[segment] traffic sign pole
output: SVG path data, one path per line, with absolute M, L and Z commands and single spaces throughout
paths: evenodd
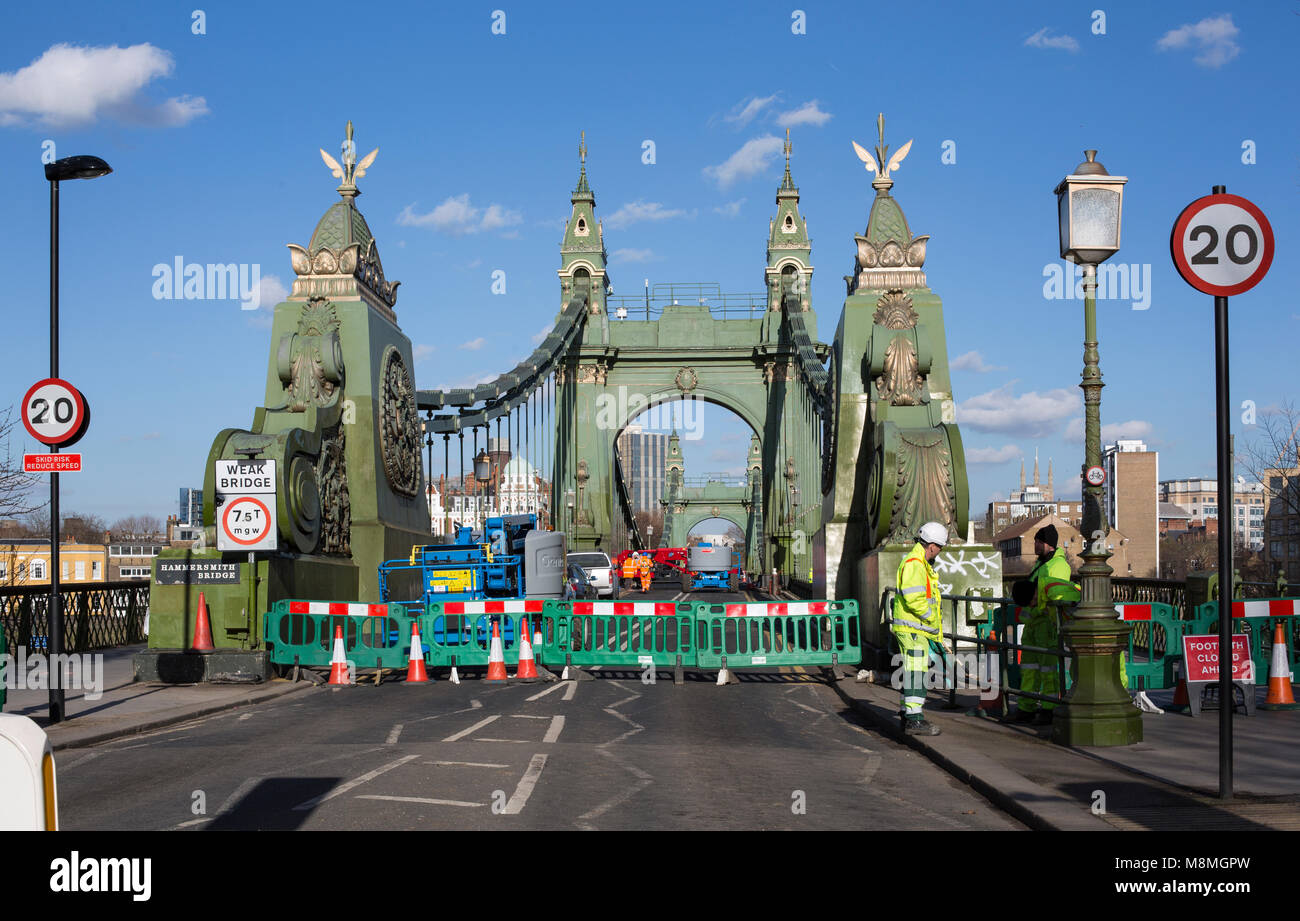
M 1229 799 L 1233 796 L 1233 755 L 1232 748 L 1233 690 L 1230 664 L 1224 668 L 1224 656 L 1231 657 L 1233 576 L 1234 470 L 1231 441 L 1229 355 L 1229 296 L 1241 294 L 1258 284 L 1270 268 L 1275 251 L 1272 228 L 1263 212 L 1249 200 L 1226 193 L 1226 186 L 1213 186 L 1212 193 L 1189 204 L 1176 219 L 1170 238 L 1171 255 L 1179 273 L 1192 287 L 1215 298 L 1216 430 L 1219 523 L 1219 681 L 1220 703 L 1219 744 L 1220 798 Z
M 51 588 L 47 616 L 48 651 L 50 656 L 49 723 L 56 724 L 63 720 L 65 712 L 65 698 L 61 670 L 55 672 L 55 662 L 62 662 L 63 644 L 63 626 L 60 602 L 60 563 L 59 559 L 60 507 L 60 474 L 54 471 L 50 476 L 51 551 L 49 563 Z M 50 377 L 58 379 L 59 372 L 59 181 L 54 179 L 50 182 L 51 192 L 50 323 Z M 59 453 L 58 444 L 49 446 L 52 453 Z M 29 408 L 25 406 L 23 410 L 25 419 Z

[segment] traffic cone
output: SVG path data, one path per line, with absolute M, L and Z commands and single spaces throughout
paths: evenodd
M 200 591 L 194 632 L 190 649 L 197 652 L 212 652 L 214 648 L 208 611 L 206 604 L 204 593 Z
M 520 648 L 518 665 L 515 678 L 526 681 L 533 681 L 539 678 L 532 650 L 532 645 L 528 638 L 529 632 L 526 617 L 519 632 L 520 640 Z
M 1176 690 L 1174 699 L 1167 709 L 1172 710 L 1180 710 L 1190 708 L 1190 700 L 1186 682 L 1183 676 L 1182 670 L 1180 667 L 1176 684 Z
M 342 626 L 338 625 L 335 632 L 330 674 L 327 684 L 347 686 L 351 684 L 348 673 L 343 637 Z
M 492 623 L 493 629 L 489 658 L 489 664 L 485 680 L 491 682 L 503 682 L 509 680 L 504 661 L 503 650 L 499 629 L 499 623 L 494 619 Z
M 1275 625 L 1268 684 L 1268 695 L 1265 703 L 1260 705 L 1262 709 L 1273 710 L 1289 710 L 1300 709 L 1300 705 L 1294 702 L 1284 628 L 1282 623 L 1279 619 Z
M 413 620 L 411 644 L 406 683 L 420 683 L 429 681 L 423 655 L 423 647 L 419 631 L 418 622 Z

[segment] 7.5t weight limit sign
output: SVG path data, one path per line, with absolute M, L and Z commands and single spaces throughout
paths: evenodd
M 264 551 L 277 549 L 276 461 L 267 459 L 253 460 L 218 460 L 215 464 L 215 512 L 217 521 L 218 551 Z

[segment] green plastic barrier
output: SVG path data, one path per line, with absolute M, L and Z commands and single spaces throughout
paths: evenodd
M 696 632 L 696 663 L 699 668 L 722 668 L 724 664 L 729 668 L 781 666 L 828 666 L 840 664 L 857 664 L 861 658 L 857 601 L 771 602 L 743 604 L 727 603 L 698 603 L 694 605 Z
M 1255 680 L 1257 684 L 1267 684 L 1271 660 L 1275 625 L 1279 620 L 1283 624 L 1289 670 L 1294 673 L 1297 666 L 1297 609 L 1300 605 L 1295 598 L 1270 598 L 1266 599 L 1233 599 L 1233 634 L 1245 634 L 1250 637 L 1251 655 L 1255 668 Z M 1218 601 L 1213 599 L 1196 607 L 1185 631 L 1185 635 L 1218 635 Z
M 293 600 L 276 601 L 264 618 L 264 636 L 271 663 L 282 666 L 328 667 L 332 662 L 335 628 L 342 628 L 345 656 L 357 668 L 406 668 L 409 661 L 412 624 L 414 620 L 402 604 L 370 605 L 366 604 Z
M 546 601 L 543 617 L 543 660 L 550 665 L 644 667 L 649 665 L 668 667 L 694 667 L 696 663 L 692 645 L 695 605 L 687 603 L 608 603 Z
M 538 628 L 542 605 L 540 600 L 514 599 L 507 601 L 447 602 L 429 603 L 420 619 L 421 636 L 427 650 L 426 661 L 428 665 L 438 667 L 486 667 L 489 662 L 493 620 L 498 624 L 502 641 L 503 659 L 508 666 L 517 666 L 519 657 L 519 635 L 527 618 L 530 642 Z M 534 646 L 534 656 L 540 665 L 545 659 L 543 649 Z
M 1126 665 L 1129 689 L 1167 689 L 1176 686 L 1175 663 L 1182 660 L 1182 637 L 1196 632 L 1188 630 L 1190 622 L 1179 619 L 1177 609 L 1166 603 L 1126 602 L 1116 605 L 1124 611 L 1124 620 L 1133 627 L 1129 637 Z

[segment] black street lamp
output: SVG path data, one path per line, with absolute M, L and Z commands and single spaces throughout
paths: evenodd
M 59 183 L 64 180 L 97 178 L 112 172 L 108 164 L 99 157 L 80 155 L 61 159 L 44 166 L 45 177 L 50 183 L 50 378 L 59 378 Z M 50 473 L 51 552 L 50 567 L 50 596 L 48 616 L 48 648 L 52 672 L 63 653 L 63 627 L 60 603 L 60 536 L 59 473 Z M 64 719 L 65 701 L 63 674 L 60 669 L 58 680 L 50 681 L 49 696 L 49 723 L 54 724 Z M 51 453 L 57 453 L 59 447 L 51 446 Z

